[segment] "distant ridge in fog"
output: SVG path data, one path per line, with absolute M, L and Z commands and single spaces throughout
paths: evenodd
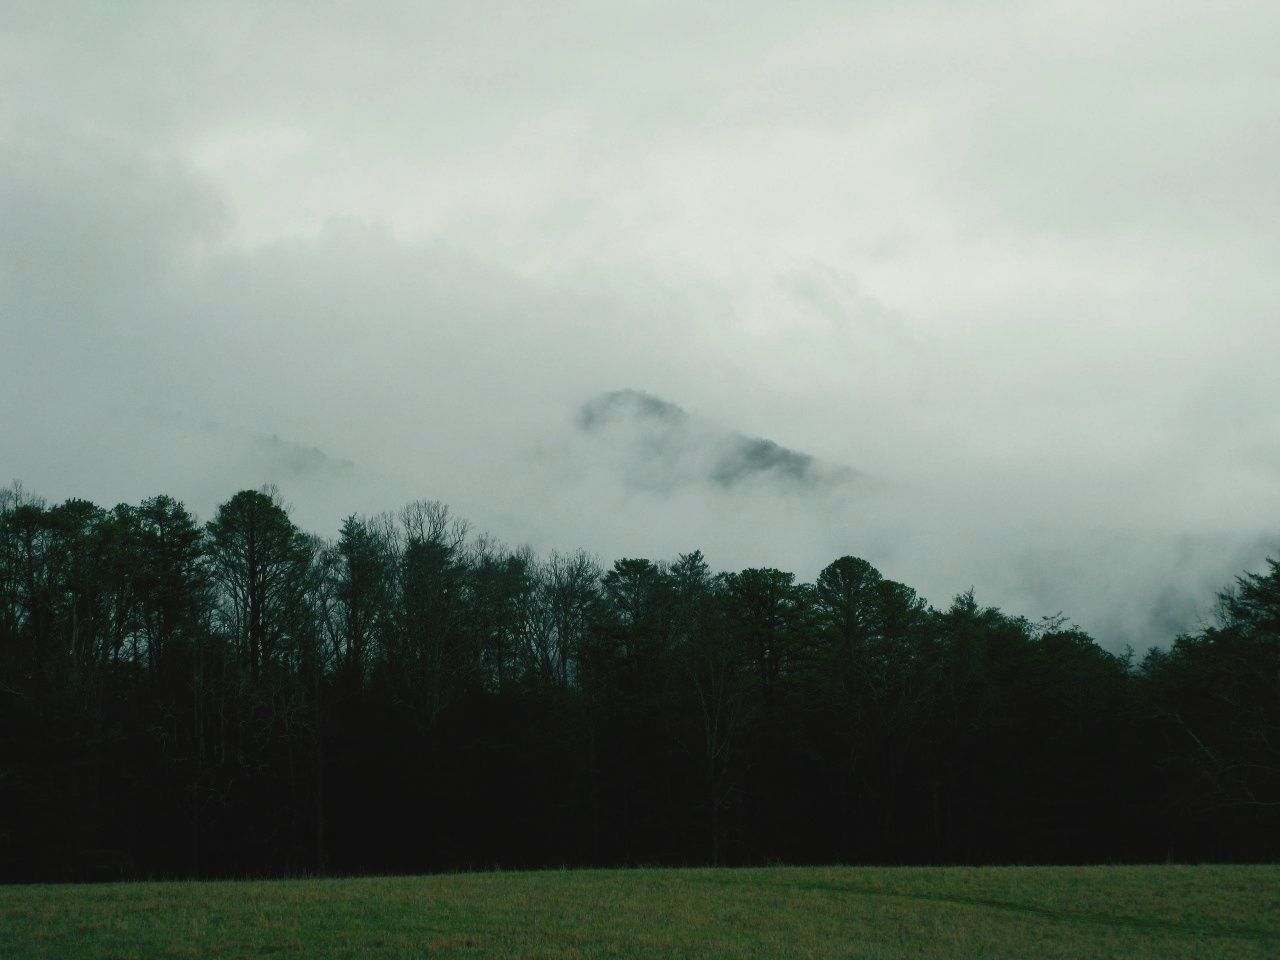
M 616 443 L 627 482 L 639 487 L 661 489 L 703 483 L 725 489 L 766 484 L 795 494 L 826 491 L 862 480 L 864 475 L 848 467 L 824 462 L 808 454 L 781 445 L 769 439 L 752 437 L 693 417 L 678 405 L 637 389 L 624 389 L 601 394 L 580 406 L 576 422 L 584 434 Z

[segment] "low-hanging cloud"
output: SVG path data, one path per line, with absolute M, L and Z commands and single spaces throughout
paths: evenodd
M 619 455 L 620 481 L 639 487 L 666 492 L 687 484 L 710 484 L 727 490 L 746 485 L 761 484 L 786 495 L 820 492 L 859 480 L 858 474 L 850 468 L 825 463 L 765 438 L 755 438 L 694 418 L 678 405 L 642 391 L 629 388 L 603 393 L 582 404 L 576 418 L 581 431 L 605 444 L 612 444 Z
M 343 516 L 435 496 L 511 543 L 664 557 L 699 546 L 721 568 L 771 564 L 810 577 L 841 553 L 859 554 L 938 603 L 973 585 L 980 599 L 1034 616 L 1063 610 L 1113 648 L 1162 642 L 1211 613 L 1214 591 L 1280 547 L 1280 416 L 1271 400 L 1280 337 L 1277 222 L 1276 10 L 1252 4 L 1032 4 L 743 5 L 728 22 L 712 8 L 509 4 L 485 16 L 463 5 L 389 4 L 355 22 L 341 4 L 184 8 L 142 2 L 102 19 L 82 4 L 11 4 L 0 50 L 0 188 L 0 472 L 51 498 L 78 495 L 109 503 L 169 492 L 205 516 L 236 489 L 278 483 L 304 527 L 332 536 Z M 612 396 L 585 429 L 582 408 Z

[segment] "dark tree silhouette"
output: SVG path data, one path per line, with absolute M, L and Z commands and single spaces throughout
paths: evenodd
M 294 526 L 277 495 L 270 491 L 242 491 L 221 507 L 208 526 L 210 563 L 219 598 L 218 609 L 221 630 L 230 638 L 253 677 L 288 664 L 295 654 L 312 550 L 309 540 Z
M 1149 701 L 1163 736 L 1162 767 L 1171 782 L 1166 789 L 1166 801 L 1201 827 L 1172 846 L 1172 852 L 1201 856 L 1228 856 L 1263 859 L 1280 855 L 1280 711 L 1280 562 L 1267 560 L 1268 573 L 1245 575 L 1219 597 L 1218 623 L 1197 633 L 1179 636 L 1169 650 L 1153 649 L 1142 663 Z
M 771 567 L 714 574 L 697 550 L 667 562 L 627 557 L 606 568 L 583 552 L 539 558 L 471 532 L 438 501 L 413 502 L 397 516 L 348 517 L 332 545 L 302 533 L 272 489 L 235 493 L 203 529 L 181 504 L 164 495 L 107 510 L 79 499 L 52 506 L 14 486 L 0 493 L 0 877 L 20 880 L 424 870 L 590 864 L 820 862 L 962 863 L 1274 858 L 1280 855 L 1280 564 L 1244 576 L 1220 598 L 1218 621 L 1130 663 L 1058 616 L 1035 622 L 981 605 L 970 591 L 939 610 L 857 557 L 839 557 L 809 585 Z

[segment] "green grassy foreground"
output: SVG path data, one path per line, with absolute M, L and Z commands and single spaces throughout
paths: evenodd
M 311 958 L 694 958 L 716 957 L 789 958 L 1274 958 L 1280 955 L 1280 867 L 1159 867 L 1072 868 L 807 869 L 578 871 L 299 881 L 0 887 L 0 958 L 27 958 L 306 957 Z

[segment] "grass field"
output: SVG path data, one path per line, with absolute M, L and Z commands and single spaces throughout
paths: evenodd
M 671 958 L 714 957 L 789 958 L 1280 958 L 1280 867 L 1158 867 L 1073 868 L 806 869 L 578 871 L 299 881 L 0 887 L 0 958 L 96 958 L 276 957 L 339 958 Z

